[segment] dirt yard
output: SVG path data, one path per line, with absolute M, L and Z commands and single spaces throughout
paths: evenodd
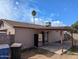
M 62 55 L 58 55 L 50 52 L 46 50 L 40 49 L 29 49 L 31 50 L 27 50 L 22 53 L 22 59 L 78 59 L 77 55 L 79 54 L 75 53 L 77 54 L 68 54 L 66 53 Z

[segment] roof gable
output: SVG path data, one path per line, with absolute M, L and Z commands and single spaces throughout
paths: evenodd
M 15 27 L 24 27 L 37 28 L 44 28 L 45 26 L 38 25 L 29 23 L 20 22 L 9 20 L 1 19 L 1 20 L 6 22 L 12 26 Z

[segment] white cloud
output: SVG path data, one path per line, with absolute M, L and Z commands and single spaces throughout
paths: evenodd
M 52 22 L 52 26 L 66 26 L 64 23 L 58 20 L 56 21 L 52 21 L 51 24 Z
M 63 22 L 58 20 L 54 21 L 50 20 L 52 19 L 50 17 L 49 20 L 44 21 L 45 18 L 35 18 L 35 24 L 44 25 L 45 25 L 46 22 L 51 22 L 51 26 L 55 27 L 60 26 L 66 26 Z M 32 17 L 31 22 L 34 23 L 34 19 Z
M 18 1 L 14 2 L 17 4 L 15 5 L 19 5 L 19 2 Z
M 26 22 L 24 21 L 28 22 L 32 22 L 31 21 L 32 16 L 31 13 L 34 8 L 37 12 L 40 11 L 39 9 L 30 7 L 29 4 L 28 0 L 26 3 L 26 0 L 16 0 L 18 1 L 12 0 L 0 0 L 0 18 L 2 18 L 12 20 L 22 21 Z
M 32 17 L 31 22 L 39 25 L 44 25 L 44 22 L 42 18 L 35 18 L 33 19 Z M 35 23 L 34 21 L 35 19 Z
M 66 26 L 62 21 L 56 20 L 52 21 L 52 19 L 50 18 L 35 18 L 35 24 L 44 25 L 45 25 L 46 22 L 51 22 L 51 26 L 55 27 L 60 26 Z M 32 18 L 31 17 L 31 22 L 34 23 L 34 19 Z M 46 19 L 46 21 L 43 20 Z
M 11 13 L 11 7 L 9 2 L 11 1 L 9 0 L 0 0 L 0 18 L 11 18 L 9 17 Z

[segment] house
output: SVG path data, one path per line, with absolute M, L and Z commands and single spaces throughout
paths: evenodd
M 23 50 L 25 48 L 30 48 L 36 46 L 42 46 L 46 44 L 51 44 L 49 43 L 55 42 L 60 40 L 61 41 L 61 45 L 62 44 L 64 36 L 64 31 L 71 31 L 71 27 L 66 27 L 68 26 L 63 27 L 65 26 L 61 27 L 48 27 L 40 25 L 26 23 L 14 21 L 2 19 L 0 19 L 0 32 L 4 32 L 5 33 L 1 33 L 0 36 L 0 43 L 4 43 L 5 40 L 5 43 L 11 44 L 15 42 L 22 43 L 23 44 L 23 48 L 22 46 Z M 73 39 L 72 42 L 73 44 Z

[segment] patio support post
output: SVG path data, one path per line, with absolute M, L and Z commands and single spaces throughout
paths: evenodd
M 62 53 L 63 51 L 63 39 L 62 30 L 60 31 L 61 39 L 61 43 Z
M 42 32 L 42 42 L 44 46 L 45 43 L 44 32 Z
M 48 41 L 48 31 L 47 33 L 47 43 Z

